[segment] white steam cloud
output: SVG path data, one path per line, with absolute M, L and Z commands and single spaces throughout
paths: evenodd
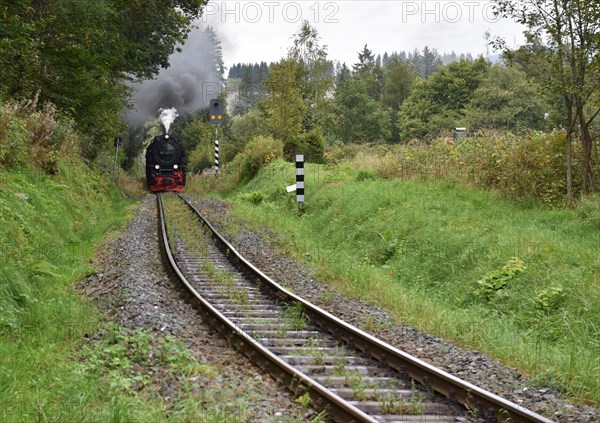
M 214 64 L 214 52 L 215 46 L 205 37 L 203 28 L 198 28 L 191 31 L 185 44 L 181 47 L 181 52 L 175 52 L 169 59 L 170 67 L 161 70 L 155 79 L 144 81 L 138 85 L 132 98 L 133 109 L 126 112 L 124 117 L 133 127 L 150 120 L 155 119 L 157 110 L 177 108 L 180 113 L 190 113 L 208 106 L 210 98 L 215 98 L 222 88 L 219 74 Z
M 164 127 L 165 131 L 166 135 L 167 133 L 168 135 L 170 126 L 178 116 L 177 109 L 173 107 L 174 108 L 168 109 L 159 109 L 159 118 Z

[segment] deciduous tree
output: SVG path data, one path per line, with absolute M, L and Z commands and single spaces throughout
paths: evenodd
M 415 86 L 410 96 L 402 105 L 398 114 L 398 127 L 401 139 L 407 141 L 413 138 L 428 138 L 441 135 L 444 131 L 450 131 L 452 127 L 461 125 L 464 118 L 465 109 L 470 103 L 474 93 L 487 73 L 490 63 L 481 58 L 473 62 L 465 61 L 455 62 L 443 67 L 429 79 L 421 82 Z
M 274 137 L 284 142 L 285 153 L 291 157 L 295 154 L 302 128 L 302 123 L 306 106 L 303 100 L 301 87 L 304 69 L 299 62 L 290 57 L 270 66 L 270 77 L 266 84 L 269 96 L 261 105 L 267 119 L 269 129 Z
M 472 96 L 472 100 L 466 109 L 466 122 L 470 130 L 476 130 L 480 128 L 512 130 L 529 129 L 542 130 L 545 125 L 544 115 L 546 111 L 539 88 L 535 82 L 528 80 L 523 72 L 517 69 L 497 65 L 492 67 Z
M 593 123 L 600 112 L 595 95 L 600 85 L 600 64 L 598 60 L 600 49 L 600 41 L 598 37 L 600 30 L 600 2 L 585 0 L 496 0 L 496 11 L 499 15 L 510 17 L 527 26 L 526 34 L 529 40 L 541 40 L 542 48 L 533 48 L 526 46 L 516 53 L 508 49 L 504 43 L 498 42 L 504 49 L 508 60 L 522 58 L 529 53 L 533 55 L 541 53 L 549 72 L 539 72 L 539 68 L 531 75 L 540 78 L 540 82 L 547 92 L 561 93 L 562 98 L 563 124 L 567 131 L 567 182 L 569 199 L 573 198 L 571 161 L 572 153 L 572 139 L 579 134 L 583 148 L 583 164 L 582 187 L 583 192 L 595 191 L 595 181 L 592 169 L 592 153 L 596 137 L 592 132 Z

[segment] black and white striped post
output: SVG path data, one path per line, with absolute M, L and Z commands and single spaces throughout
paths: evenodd
M 218 129 L 218 125 L 222 124 L 223 118 L 223 101 L 220 99 L 210 99 L 210 123 L 215 125 L 215 166 L 214 164 L 215 171 L 215 177 L 219 176 L 218 175 L 219 167 L 219 150 Z
M 219 176 L 218 175 L 219 167 L 219 148 L 218 131 L 218 127 L 219 126 L 215 125 L 215 160 L 214 158 L 215 177 Z
M 304 175 L 304 155 L 296 155 L 296 196 L 299 210 L 303 210 L 304 198 L 305 189 L 304 180 L 305 180 Z

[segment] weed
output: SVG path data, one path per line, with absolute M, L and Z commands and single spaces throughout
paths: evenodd
M 342 355 L 338 355 L 336 356 L 335 356 L 333 361 L 334 367 L 334 374 L 339 375 L 345 375 L 347 371 L 346 367 L 347 363 L 346 362 L 346 358 Z
M 216 282 L 224 284 L 228 289 L 233 289 L 235 286 L 236 279 L 236 275 L 232 272 L 226 270 L 222 270 L 215 275 L 215 280 Z
M 331 302 L 335 299 L 335 296 L 331 291 L 327 290 L 319 294 L 318 299 L 319 302 L 327 304 Z
M 201 270 L 206 274 L 210 281 L 214 281 L 216 277 L 217 273 L 217 270 L 213 262 L 209 261 L 204 261 L 201 266 Z
M 308 408 L 309 408 L 312 402 L 310 396 L 311 395 L 307 392 L 304 393 L 297 398 L 296 398 L 295 402 L 296 402 L 302 405 L 303 407 Z
M 330 420 L 326 411 L 323 411 L 321 412 L 311 420 L 311 423 L 325 423 L 330 421 Z
M 345 371 L 345 374 L 340 374 L 345 376 L 345 383 L 353 392 L 353 398 L 357 400 L 363 400 L 367 398 L 365 390 L 370 388 L 371 386 L 364 381 L 364 375 L 358 372 L 353 372 Z
M 165 217 L 167 225 L 168 236 L 172 249 L 175 245 L 175 241 L 177 238 L 182 240 L 185 246 L 187 251 L 197 258 L 200 259 L 209 255 L 208 247 L 210 240 L 209 236 L 206 230 L 200 223 L 192 212 L 177 196 L 169 194 L 163 194 L 162 197 L 165 210 Z
M 536 296 L 534 300 L 535 308 L 539 310 L 545 314 L 549 314 L 557 311 L 560 307 L 566 296 L 563 287 L 550 287 L 539 292 Z
M 391 327 L 390 323 L 374 318 L 372 315 L 369 314 L 362 317 L 359 326 L 360 328 L 372 333 L 376 334 L 380 334 L 382 332 L 387 328 Z
M 265 199 L 265 195 L 262 192 L 258 191 L 253 191 L 251 192 L 245 193 L 238 195 L 241 200 L 249 202 L 254 205 L 260 205 L 263 201 Z
M 244 305 L 249 304 L 250 300 L 249 294 L 247 290 L 242 288 L 238 289 L 234 289 L 231 295 L 232 300 L 238 304 L 240 304 Z
M 425 401 L 425 395 L 417 389 L 413 381 L 412 383 L 410 399 L 407 400 L 394 394 L 395 389 L 394 386 L 390 386 L 390 394 L 383 394 L 379 395 L 379 400 L 382 410 L 387 414 L 393 414 L 400 415 L 409 414 L 414 415 L 423 414 L 425 410 L 424 399 Z
M 315 365 L 319 366 L 324 365 L 325 361 L 325 353 L 323 350 L 319 349 L 315 349 L 315 350 L 311 352 L 312 360 L 313 358 L 312 363 Z
M 513 257 L 501 268 L 488 273 L 481 279 L 477 283 L 477 289 L 473 291 L 474 296 L 489 301 L 494 298 L 497 299 L 501 298 L 507 295 L 507 288 L 509 287 L 509 283 L 525 270 L 526 268 L 522 260 L 516 257 Z
M 304 307 L 302 303 L 295 303 L 286 307 L 283 312 L 283 316 L 287 321 L 290 325 L 292 330 L 301 330 L 306 328 L 309 324 L 309 320 L 304 311 Z

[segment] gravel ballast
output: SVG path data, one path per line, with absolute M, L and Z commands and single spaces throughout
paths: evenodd
M 273 279 L 313 303 L 361 329 L 365 329 L 365 315 L 369 321 L 376 324 L 374 335 L 388 343 L 467 381 L 559 422 L 600 422 L 600 410 L 583 406 L 574 405 L 562 399 L 559 393 L 549 387 L 535 386 L 518 370 L 505 366 L 478 351 L 467 350 L 416 329 L 398 325 L 389 313 L 378 307 L 346 297 L 326 284 L 318 282 L 305 266 L 278 252 L 276 236 L 267 229 L 258 232 L 246 229 L 241 221 L 230 214 L 228 204 L 220 201 L 203 199 L 193 195 L 185 195 L 192 203 L 242 255 Z
M 219 334 L 212 330 L 208 323 L 198 311 L 198 306 L 176 279 L 166 272 L 159 248 L 157 215 L 155 195 L 147 195 L 134 208 L 135 215 L 120 237 L 103 242 L 98 251 L 94 265 L 97 271 L 79 284 L 79 290 L 91 297 L 96 305 L 102 310 L 110 321 L 132 330 L 145 330 L 159 338 L 167 336 L 184 343 L 199 362 L 219 369 L 217 376 L 212 378 L 195 378 L 192 382 L 160 377 L 169 373 L 166 369 L 153 369 L 160 394 L 165 402 L 173 402 L 189 385 L 200 394 L 208 389 L 219 391 L 224 387 L 236 395 L 229 400 L 234 404 L 244 403 L 251 411 L 251 421 L 296 421 L 309 420 L 315 414 L 294 401 L 292 397 L 270 377 L 233 350 Z M 102 335 L 94 334 L 91 339 Z M 171 403 L 167 408 L 177 406 Z M 243 410 L 246 416 L 249 410 Z

